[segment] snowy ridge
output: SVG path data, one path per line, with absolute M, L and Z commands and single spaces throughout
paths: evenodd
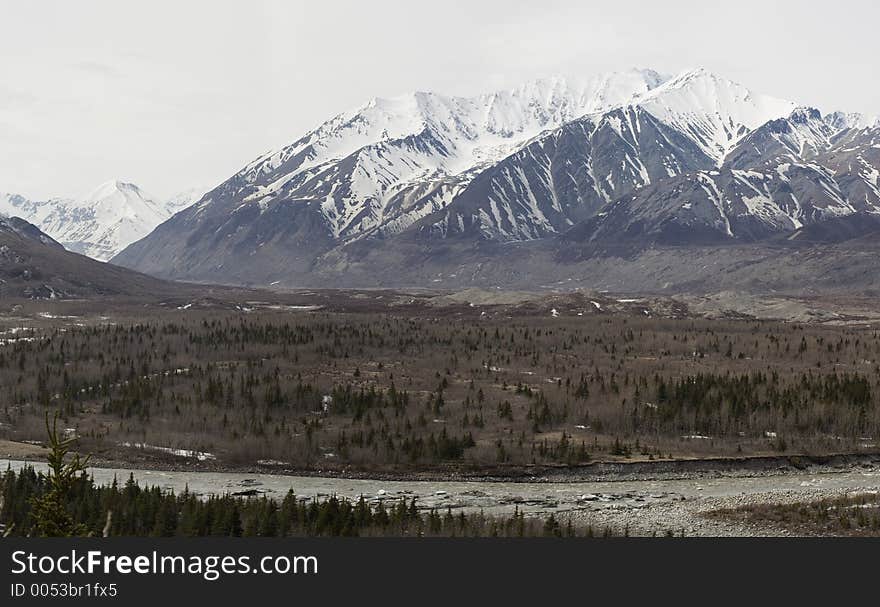
M 234 193 L 244 204 L 257 203 L 264 209 L 275 200 L 310 198 L 321 201 L 321 208 L 333 238 L 357 235 L 391 222 L 396 226 L 410 224 L 425 214 L 424 204 L 416 202 L 407 207 L 394 204 L 396 200 L 409 197 L 425 183 L 453 179 L 459 187 L 483 168 L 497 162 L 540 134 L 584 115 L 605 111 L 628 102 L 662 83 L 663 77 L 647 69 L 603 75 L 580 82 L 558 77 L 537 80 L 509 90 L 467 98 L 420 92 L 389 99 L 376 98 L 356 110 L 338 115 L 287 148 L 263 156 L 248 165 L 238 176 L 245 187 Z
M 720 165 L 731 148 L 747 133 L 771 120 L 789 115 L 796 107 L 796 103 L 754 93 L 741 85 L 719 77 L 701 68 L 684 72 L 644 95 L 637 103 L 662 121 L 686 134 Z
M 687 240 L 688 231 L 714 217 L 709 226 L 724 238 L 759 238 L 775 232 L 797 230 L 809 224 L 860 213 L 879 213 L 877 160 L 860 153 L 844 167 L 830 168 L 831 161 L 852 150 L 868 150 L 877 132 L 869 128 L 854 129 L 867 121 L 858 115 L 823 117 L 820 111 L 757 95 L 741 86 L 698 69 L 681 75 L 645 94 L 632 105 L 580 120 L 587 127 L 561 146 L 553 140 L 572 125 L 538 139 L 483 174 L 449 206 L 445 214 L 424 231 L 444 237 L 473 230 L 491 240 L 531 240 L 559 233 L 631 192 L 638 194 L 622 213 L 658 224 L 671 217 L 683 223 L 683 231 L 674 238 Z M 688 179 L 701 187 L 678 197 L 676 177 L 692 173 Z M 838 140 L 845 133 L 865 134 L 869 141 L 854 141 L 849 148 Z M 651 196 L 656 192 L 678 203 L 670 208 Z M 642 198 L 637 192 L 657 183 Z M 557 158 L 559 146 L 565 150 L 564 158 Z M 489 175 L 490 185 L 479 188 Z
M 788 116 L 770 121 L 747 134 L 728 153 L 724 162 L 736 168 L 750 167 L 773 162 L 799 162 L 813 158 L 831 148 L 838 134 L 843 132 L 835 115 L 823 117 L 817 108 L 798 107 Z
M 374 98 L 362 107 L 336 116 L 290 146 L 259 157 L 241 172 L 256 182 L 259 175 L 277 170 L 292 159 L 296 159 L 295 171 L 303 171 L 330 161 L 340 160 L 369 145 L 417 136 L 428 130 L 450 146 L 445 157 L 436 161 L 438 166 L 453 174 L 465 171 L 480 161 L 492 161 L 504 156 L 512 146 L 536 136 L 542 131 L 590 113 L 601 112 L 623 104 L 659 85 L 664 78 L 652 70 L 632 70 L 602 75 L 580 83 L 559 76 L 530 82 L 511 90 L 480 95 L 472 98 L 446 96 L 429 92 L 416 92 L 392 98 Z

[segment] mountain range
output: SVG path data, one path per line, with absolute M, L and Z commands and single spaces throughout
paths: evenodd
M 447 286 L 526 287 L 574 285 L 625 290 L 704 288 L 810 289 L 841 285 L 864 290 L 880 286 L 869 267 L 880 222 L 880 121 L 857 114 L 832 112 L 758 93 L 701 68 L 669 76 L 650 70 L 633 70 L 580 80 L 555 77 L 530 82 L 510 90 L 466 98 L 421 91 L 389 99 L 378 98 L 332 118 L 289 145 L 259 157 L 200 198 L 169 217 L 113 257 L 111 262 L 164 278 L 251 286 Z M 109 242 L 98 239 L 90 251 L 108 255 L 128 237 Z M 52 229 L 44 230 L 63 243 L 83 241 L 60 236 Z
M 659 247 L 732 246 L 747 243 L 764 247 L 778 238 L 811 246 L 820 233 L 823 241 L 861 236 L 880 215 L 877 172 L 880 165 L 880 123 L 859 115 L 819 110 L 761 94 L 700 68 L 669 77 L 650 70 L 635 70 L 578 81 L 550 77 L 509 90 L 465 99 L 421 92 L 390 99 L 373 99 L 361 107 L 335 117 L 288 146 L 258 158 L 116 257 L 113 262 L 167 278 L 259 285 L 308 286 L 416 286 L 445 285 L 526 286 L 549 279 L 563 282 L 584 273 L 577 266 L 591 259 L 633 259 Z M 489 277 L 482 267 L 497 268 Z

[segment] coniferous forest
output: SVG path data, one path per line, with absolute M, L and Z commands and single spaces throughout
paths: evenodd
M 683 457 L 849 453 L 875 450 L 880 431 L 880 334 L 875 329 L 745 320 L 666 319 L 611 314 L 563 318 L 518 316 L 457 319 L 421 314 L 385 313 L 170 311 L 87 322 L 46 322 L 39 326 L 7 329 L 0 353 L 0 441 L 43 441 L 45 412 L 61 411 L 61 424 L 96 461 L 241 469 L 368 471 L 582 464 L 599 460 L 656 460 Z

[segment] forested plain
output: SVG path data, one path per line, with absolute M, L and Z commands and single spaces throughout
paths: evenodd
M 179 462 L 194 466 L 228 468 L 262 467 L 304 471 L 407 471 L 438 468 L 499 469 L 532 465 L 577 465 L 601 460 L 626 461 L 695 457 L 848 453 L 876 450 L 880 420 L 880 332 L 867 326 L 829 326 L 749 320 L 674 319 L 621 314 L 596 314 L 573 317 L 408 315 L 389 312 L 364 313 L 173 310 L 85 322 L 60 319 L 0 327 L 0 440 L 43 441 L 45 413 L 59 411 L 67 434 L 79 437 L 78 449 L 103 460 L 146 463 Z

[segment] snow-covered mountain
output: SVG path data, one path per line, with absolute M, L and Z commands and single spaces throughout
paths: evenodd
M 419 92 L 390 99 L 374 99 L 353 111 L 340 114 L 288 146 L 262 156 L 118 255 L 113 262 L 166 277 L 232 282 L 296 284 L 303 277 L 363 269 L 363 256 L 400 258 L 405 247 L 415 265 L 437 260 L 442 247 L 561 238 L 562 247 L 576 238 L 589 243 L 641 237 L 645 243 L 749 241 L 793 232 L 833 218 L 877 212 L 877 120 L 843 112 L 829 114 L 757 92 L 699 68 L 669 78 L 644 69 L 579 80 L 559 78 L 537 80 L 510 90 L 466 98 Z
M 160 202 L 133 184 L 117 180 L 102 184 L 85 196 L 67 205 L 55 204 L 49 213 L 38 223 L 42 230 L 51 235 L 68 249 L 102 261 L 108 260 L 127 245 L 142 238 L 169 216 Z
M 578 81 L 557 77 L 530 82 L 511 90 L 466 98 L 419 92 L 388 99 L 374 98 L 362 107 L 336 116 L 291 145 L 256 159 L 209 196 L 211 210 L 232 213 L 246 205 L 264 209 L 293 200 L 313 200 L 318 221 L 325 225 L 329 236 L 336 239 L 359 235 L 389 223 L 398 231 L 448 203 L 480 170 L 502 159 L 536 136 L 586 114 L 608 110 L 658 86 L 664 78 L 651 70 L 634 70 Z M 199 208 L 207 211 L 208 202 Z
M 149 234 L 155 227 L 178 211 L 189 206 L 204 194 L 204 190 L 187 190 L 164 202 L 146 192 L 134 184 L 119 180 L 111 180 L 100 185 L 85 195 L 77 198 L 51 198 L 47 200 L 35 201 L 16 194 L 0 194 L 0 214 L 20 217 L 34 224 L 60 242 L 69 250 L 103 261 L 107 261 L 127 246 Z

